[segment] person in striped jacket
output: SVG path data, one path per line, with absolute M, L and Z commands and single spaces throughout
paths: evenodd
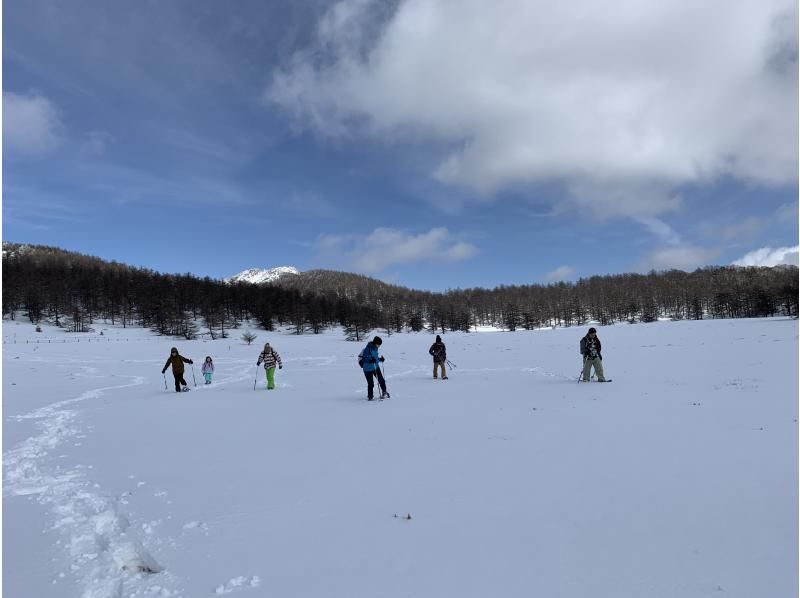
M 277 364 L 278 369 L 282 369 L 282 363 L 280 355 L 272 349 L 269 343 L 266 343 L 263 350 L 258 357 L 257 366 L 263 362 L 266 373 L 267 385 L 267 390 L 275 389 L 274 373 Z

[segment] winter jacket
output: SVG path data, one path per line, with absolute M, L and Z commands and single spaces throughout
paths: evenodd
M 279 354 L 270 348 L 268 351 L 266 349 L 260 353 L 257 363 L 259 366 L 263 361 L 265 370 L 266 369 L 276 368 L 276 364 L 282 368 L 282 362 Z
M 442 363 L 446 361 L 446 348 L 444 342 L 436 342 L 429 348 L 429 353 L 433 358 L 434 363 Z
M 379 368 L 380 357 L 377 346 L 370 341 L 366 346 L 362 353 L 363 358 L 363 364 L 362 368 L 364 372 L 373 372 Z
M 192 365 L 193 361 L 182 356 L 178 354 L 174 355 L 176 356 L 171 355 L 168 358 L 162 370 L 163 374 L 171 364 L 172 370 L 175 375 L 183 374 L 185 369 L 184 366 L 184 362 Z
M 202 372 L 203 374 L 208 373 L 213 373 L 214 371 L 214 367 L 213 362 L 204 362 L 202 368 Z
M 602 361 L 601 348 L 601 343 L 599 337 L 596 336 L 592 341 L 588 334 L 580 340 L 580 353 L 585 358 L 591 358 L 593 351 Z

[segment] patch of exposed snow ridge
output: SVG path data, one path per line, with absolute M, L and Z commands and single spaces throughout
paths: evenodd
M 274 282 L 285 276 L 292 275 L 300 275 L 299 270 L 291 266 L 283 266 L 269 269 L 252 268 L 239 273 L 229 278 L 225 279 L 225 282 L 233 283 L 240 282 L 248 282 L 254 284 L 260 284 Z

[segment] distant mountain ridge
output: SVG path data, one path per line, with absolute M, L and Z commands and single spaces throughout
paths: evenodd
M 242 282 L 254 284 L 260 284 L 276 282 L 282 278 L 300 275 L 300 271 L 296 268 L 292 266 L 281 266 L 268 269 L 252 268 L 241 272 L 231 277 L 224 279 L 224 282 L 231 283 L 235 283 Z

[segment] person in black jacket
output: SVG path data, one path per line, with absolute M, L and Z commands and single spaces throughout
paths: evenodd
M 437 380 L 438 368 L 441 367 L 442 379 L 444 380 L 448 379 L 446 372 L 445 363 L 447 358 L 446 355 L 446 348 L 439 335 L 437 335 L 435 343 L 429 348 L 429 353 L 433 358 L 433 378 Z
M 183 390 L 189 390 L 187 383 L 183 378 L 184 370 L 184 363 L 193 364 L 192 360 L 184 357 L 179 354 L 177 348 L 173 347 L 167 360 L 162 370 L 162 374 L 165 373 L 166 369 L 171 366 L 174 378 L 175 378 L 175 388 L 176 392 L 181 392 L 181 385 L 183 385 Z
M 601 343 L 596 333 L 596 329 L 592 326 L 589 330 L 586 336 L 581 339 L 580 344 L 580 351 L 584 361 L 582 376 L 583 381 L 588 382 L 590 378 L 591 369 L 593 366 L 599 382 L 605 382 L 602 364 Z

